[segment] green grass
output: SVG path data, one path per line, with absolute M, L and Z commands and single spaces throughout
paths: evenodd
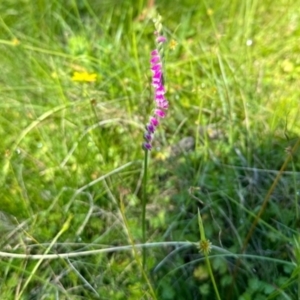
M 208 256 L 220 299 L 295 299 L 300 297 L 299 195 L 300 77 L 299 39 L 300 33 L 300 1 L 283 0 L 273 1 L 239 0 L 227 1 L 157 1 L 157 11 L 162 15 L 168 41 L 175 40 L 177 45 L 173 51 L 166 45 L 165 78 L 170 104 L 168 115 L 159 128 L 149 160 L 147 191 L 148 202 L 146 215 L 147 235 L 145 273 L 142 267 L 142 190 L 144 153 L 141 148 L 144 127 L 153 108 L 149 57 L 154 45 L 152 11 L 145 1 L 46 1 L 19 1 L 3 0 L 0 4 L 0 137 L 0 184 L 0 294 L 3 299 L 188 299 L 215 299 L 215 292 L 206 259 L 196 246 L 199 242 L 198 208 L 200 212 L 206 236 L 214 247 Z M 174 155 L 174 149 L 184 137 L 193 137 L 195 149 Z M 83 71 L 98 75 L 95 82 L 76 82 L 71 79 L 74 73 Z

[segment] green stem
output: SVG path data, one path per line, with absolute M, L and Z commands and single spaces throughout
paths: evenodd
M 294 201 L 295 205 L 296 219 L 298 223 L 299 216 L 298 199 L 297 181 L 296 176 L 295 175 L 294 177 L 293 178 L 294 181 L 295 195 Z M 296 174 L 296 169 L 295 164 L 293 158 L 292 161 L 292 167 L 294 174 Z
M 204 253 L 205 258 L 208 269 L 212 283 L 216 294 L 217 299 L 220 300 L 221 300 L 217 286 L 215 280 L 212 270 L 209 258 L 207 253 Z
M 149 279 L 141 262 L 140 258 L 138 254 L 137 247 L 136 247 L 132 236 L 129 229 L 128 223 L 126 218 L 124 204 L 121 197 L 120 202 L 120 209 L 121 213 L 125 226 L 126 227 L 129 239 L 132 246 L 133 253 L 135 257 L 138 267 L 142 268 L 141 269 L 142 276 L 143 276 L 149 288 L 149 290 L 152 296 L 152 298 L 146 298 L 149 299 L 157 300 L 157 298 L 154 290 Z M 144 250 L 147 247 L 143 247 Z
M 198 208 L 198 220 L 200 235 L 200 239 L 204 246 L 205 245 L 207 246 L 204 248 L 200 246 L 200 250 L 202 250 L 203 254 L 204 254 L 206 263 L 209 273 L 214 289 L 216 296 L 218 300 L 221 300 L 217 286 L 215 280 L 213 272 L 211 266 L 208 254 L 210 250 L 210 242 L 206 239 L 205 234 L 205 232 L 203 222 L 201 216 L 200 210 Z
M 146 213 L 147 193 L 147 181 L 148 161 L 148 150 L 145 150 L 144 165 L 143 183 L 142 204 L 142 241 L 145 245 L 146 241 Z M 146 247 L 143 247 L 143 251 L 142 249 L 143 255 L 143 267 L 145 270 L 146 258 Z

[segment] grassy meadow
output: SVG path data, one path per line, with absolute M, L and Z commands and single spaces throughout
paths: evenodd
M 179 299 L 222 299 L 227 300 L 300 299 L 300 88 L 300 0 L 166 1 L 122 0 L 49 0 L 1 0 L 0 5 L 0 154 L 0 298 L 4 300 L 79 299 Z M 169 104 L 167 115 L 158 127 L 149 156 L 147 185 L 144 180 L 144 152 L 141 146 L 146 124 L 154 110 L 153 91 L 151 84 L 150 53 L 155 47 L 153 17 L 160 13 L 166 38 L 164 58 L 164 78 Z M 142 190 L 146 189 L 146 242 L 142 238 Z M 211 244 L 211 251 L 203 251 L 200 240 Z M 147 258 L 143 266 L 143 252 Z

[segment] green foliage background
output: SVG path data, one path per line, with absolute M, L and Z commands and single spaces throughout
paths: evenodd
M 214 293 L 202 255 L 196 247 L 167 247 L 166 241 L 199 241 L 197 210 L 201 209 L 207 238 L 226 252 L 212 251 L 211 262 L 222 299 L 273 299 L 296 299 L 299 294 L 299 150 L 295 149 L 291 159 L 275 188 L 244 253 L 240 250 L 264 199 L 300 134 L 299 86 L 300 82 L 300 1 L 283 0 L 177 1 L 156 1 L 156 9 L 162 16 L 168 41 L 176 41 L 175 50 L 166 45 L 165 76 L 170 109 L 155 138 L 149 169 L 147 220 L 149 242 L 161 241 L 161 247 L 148 249 L 147 273 L 159 299 L 213 299 Z M 149 59 L 154 44 L 152 16 L 155 8 L 144 1 L 89 1 L 1 0 L 0 5 L 0 151 L 1 155 L 0 220 L 0 251 L 10 253 L 43 254 L 52 241 L 51 253 L 77 252 L 130 244 L 129 232 L 137 244 L 141 241 L 141 182 L 143 167 L 143 152 L 141 148 L 144 126 L 153 108 Z M 2 254 L 0 262 L 0 294 L 3 299 L 150 299 L 149 290 L 143 279 L 135 257 L 130 251 L 114 251 L 109 253 L 67 259 L 43 260 L 39 266 L 35 260 L 10 258 Z M 75 71 L 97 74 L 96 82 L 76 82 L 71 79 Z M 174 153 L 179 141 L 192 136 L 195 147 Z M 233 271 L 239 258 L 242 262 L 233 283 Z M 189 193 L 190 187 L 196 187 L 196 201 Z M 122 202 L 126 211 L 119 210 Z

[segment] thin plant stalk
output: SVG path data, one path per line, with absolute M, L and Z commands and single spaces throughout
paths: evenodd
M 297 221 L 299 220 L 299 216 L 298 199 L 297 182 L 296 175 L 295 175 L 293 177 L 294 184 L 295 194 L 294 202 L 295 206 L 296 219 Z M 292 169 L 294 173 L 295 174 L 296 174 L 297 170 L 296 172 L 295 162 L 294 164 L 294 160 L 292 157 L 291 163 L 292 165 Z
M 129 226 L 127 220 L 125 213 L 125 209 L 122 197 L 120 200 L 120 212 L 123 219 L 124 224 L 127 231 L 128 237 L 132 246 L 133 254 L 137 263 L 138 267 L 140 267 L 141 271 L 141 273 L 147 284 L 151 295 L 153 300 L 157 300 L 157 298 L 155 292 L 147 275 L 144 269 L 144 266 L 141 264 L 140 257 L 138 254 L 136 246 L 133 238 L 130 232 Z M 144 246 L 143 249 L 145 248 Z
M 215 280 L 208 255 L 211 249 L 211 245 L 210 241 L 206 239 L 205 234 L 204 228 L 200 212 L 199 208 L 198 210 L 198 220 L 200 235 L 200 243 L 199 247 L 201 251 L 204 255 L 206 263 L 209 273 L 214 289 L 216 296 L 218 300 L 221 300 L 217 286 Z
M 164 85 L 163 66 L 162 60 L 163 52 L 163 45 L 166 41 L 166 39 L 162 34 L 162 30 L 161 17 L 159 14 L 156 19 L 153 19 L 156 31 L 154 33 L 156 37 L 156 48 L 151 51 L 150 68 L 152 72 L 152 85 L 154 89 L 154 95 L 155 109 L 146 126 L 144 134 L 144 139 L 143 148 L 145 152 L 144 163 L 143 185 L 142 194 L 142 239 L 143 243 L 146 243 L 146 214 L 147 192 L 147 182 L 148 160 L 149 151 L 152 149 L 152 143 L 156 129 L 160 122 L 166 115 L 169 105 L 168 101 L 165 96 L 166 90 Z M 146 260 L 146 248 L 143 248 L 143 267 L 145 270 Z
M 145 152 L 144 161 L 144 167 L 143 180 L 142 199 L 142 241 L 145 245 L 146 241 L 146 214 L 147 194 L 147 187 L 148 159 L 148 155 L 149 151 L 145 149 L 144 154 Z M 142 263 L 144 269 L 145 269 L 146 261 L 146 249 L 147 248 L 143 247 L 142 254 L 143 258 Z

